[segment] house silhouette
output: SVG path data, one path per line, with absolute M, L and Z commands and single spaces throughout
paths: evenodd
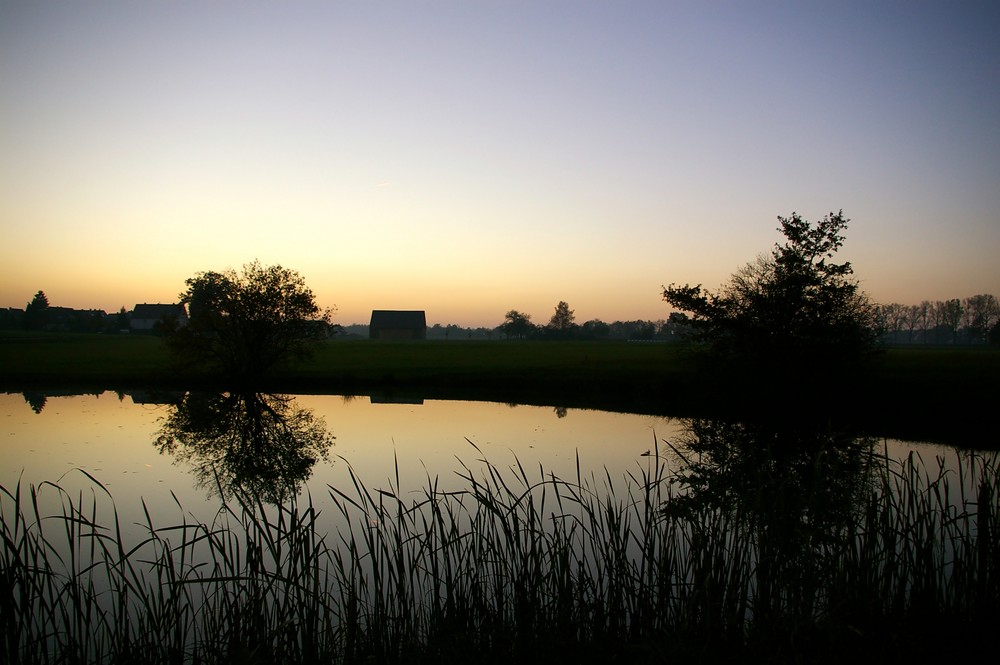
M 186 325 L 188 321 L 187 313 L 183 304 L 136 304 L 131 314 L 130 323 L 130 330 L 138 332 L 145 332 L 152 331 L 157 324 L 174 319 L 179 327 Z

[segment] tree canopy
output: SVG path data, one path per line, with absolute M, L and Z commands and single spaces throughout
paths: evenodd
M 499 326 L 500 330 L 509 338 L 523 338 L 528 336 L 535 327 L 530 320 L 532 316 L 515 310 L 511 310 L 506 313 L 504 323 Z
M 48 321 L 49 305 L 48 299 L 43 291 L 39 290 L 25 307 L 24 322 L 24 327 L 30 330 L 38 330 L 44 327 Z
M 231 270 L 202 272 L 186 281 L 187 289 L 178 297 L 189 309 L 189 324 L 171 332 L 168 339 L 170 346 L 182 360 L 219 372 L 225 380 L 241 385 L 252 384 L 279 365 L 291 359 L 305 357 L 312 351 L 316 342 L 326 338 L 331 313 L 317 307 L 314 295 L 297 272 L 278 266 L 264 266 L 255 261 L 244 266 L 241 274 Z
M 575 318 L 574 311 L 569 309 L 568 303 L 564 301 L 560 301 L 556 307 L 548 325 L 551 329 L 559 331 L 567 331 L 573 327 Z
M 696 285 L 671 285 L 663 290 L 663 299 L 685 314 L 696 338 L 707 344 L 715 358 L 770 367 L 812 371 L 824 366 L 860 359 L 874 348 L 877 338 L 874 307 L 852 276 L 853 270 L 849 262 L 836 263 L 831 260 L 844 243 L 843 232 L 849 221 L 841 212 L 828 214 L 813 226 L 794 211 L 790 217 L 777 217 L 786 242 L 739 269 L 716 294 Z

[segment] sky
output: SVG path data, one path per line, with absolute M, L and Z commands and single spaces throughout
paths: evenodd
M 338 324 L 367 322 L 372 309 L 424 309 L 429 323 L 495 327 L 514 308 L 545 324 L 559 301 L 567 301 L 579 322 L 667 318 L 661 287 L 676 282 L 718 287 L 740 266 L 782 241 L 776 218 L 796 211 L 812 221 L 841 208 L 851 220 L 839 259 L 851 261 L 863 289 L 877 302 L 917 303 L 1000 291 L 1000 4 L 993 2 L 768 2 L 427 1 L 149 2 L 0 0 L 0 307 L 23 307 L 41 288 L 52 305 L 113 310 L 145 302 L 176 302 L 187 277 L 257 261 L 297 270 Z

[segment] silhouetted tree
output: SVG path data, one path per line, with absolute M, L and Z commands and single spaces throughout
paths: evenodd
M 545 327 L 543 332 L 547 339 L 564 340 L 574 337 L 578 327 L 574 322 L 574 313 L 565 301 L 560 301 L 554 309 L 554 312 L 549 322 Z
M 939 313 L 941 324 L 947 331 L 950 336 L 950 341 L 953 345 L 957 340 L 958 331 L 962 317 L 962 305 L 960 299 L 951 299 L 939 304 Z
M 905 327 L 910 309 L 905 305 L 898 303 L 890 303 L 892 304 L 880 305 L 877 309 L 877 314 L 879 326 L 885 335 L 893 341 Z M 910 335 L 912 339 L 912 329 Z
M 499 326 L 500 329 L 507 338 L 525 338 L 531 333 L 534 327 L 530 320 L 530 315 L 522 313 L 516 310 L 511 310 L 506 313 L 504 323 Z
M 995 297 L 990 294 L 980 294 L 966 299 L 963 305 L 963 309 L 967 314 L 967 330 L 970 343 L 987 343 L 990 330 L 1000 317 L 1000 305 Z
M 874 349 L 878 337 L 875 308 L 851 276 L 853 271 L 849 262 L 837 264 L 829 261 L 844 242 L 843 232 L 849 220 L 840 212 L 828 214 L 814 226 L 793 212 L 789 218 L 778 217 L 781 231 L 788 241 L 738 270 L 718 293 L 712 293 L 697 285 L 664 287 L 663 298 L 677 309 L 689 314 L 689 321 L 699 339 L 709 344 L 713 357 L 776 369 L 814 371 L 818 362 L 828 367 L 861 358 Z
M 23 320 L 25 328 L 31 330 L 39 330 L 43 328 L 48 321 L 49 307 L 48 299 L 43 291 L 39 290 L 30 302 L 26 306 Z
M 116 331 L 128 331 L 130 328 L 130 320 L 127 311 L 123 305 L 116 315 L 114 321 Z
M 906 311 L 906 328 L 909 333 L 908 341 L 912 342 L 914 331 L 924 325 L 924 321 L 927 317 L 927 300 L 918 305 L 910 305 Z
M 569 330 L 573 327 L 575 318 L 573 310 L 570 310 L 568 304 L 564 301 L 560 301 L 556 307 L 548 325 L 551 329 L 564 332 Z
M 584 335 L 586 338 L 595 339 L 604 339 L 608 338 L 611 330 L 611 326 L 603 321 L 598 319 L 594 319 L 584 323 L 581 327 Z
M 640 340 L 647 341 L 655 338 L 657 331 L 657 324 L 652 321 L 637 321 L 631 322 L 632 328 L 632 332 L 627 338 L 633 340 Z
M 664 339 L 671 340 L 685 340 L 692 335 L 692 330 L 689 317 L 682 312 L 671 312 L 667 320 L 661 327 L 660 334 Z
M 939 344 L 941 341 L 940 337 L 944 319 L 944 304 L 939 300 L 928 304 L 927 317 L 925 321 L 924 337 L 923 342 L 928 343 Z
M 189 325 L 171 331 L 168 337 L 170 347 L 182 361 L 220 372 L 225 380 L 242 385 L 251 385 L 277 366 L 291 359 L 306 357 L 318 342 L 326 338 L 330 315 L 329 311 L 321 311 L 312 292 L 298 273 L 280 266 L 263 266 L 256 261 L 244 266 L 241 275 L 232 270 L 200 273 L 186 282 L 188 289 L 178 297 L 189 308 Z

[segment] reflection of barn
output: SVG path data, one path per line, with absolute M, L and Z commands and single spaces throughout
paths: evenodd
M 372 339 L 393 340 L 421 340 L 426 339 L 426 317 L 424 311 L 372 310 L 368 336 Z
M 130 322 L 131 330 L 139 332 L 152 331 L 158 322 L 175 321 L 179 327 L 186 325 L 188 320 L 186 310 L 183 304 L 137 304 L 132 312 Z
M 130 395 L 133 403 L 137 405 L 180 405 L 186 393 L 182 391 L 162 390 L 136 390 L 120 393 Z

